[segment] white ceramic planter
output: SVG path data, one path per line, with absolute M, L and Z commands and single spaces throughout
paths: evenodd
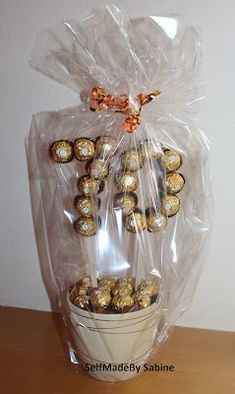
M 94 378 L 106 381 L 120 381 L 132 378 L 137 375 L 137 370 L 129 371 L 123 371 L 103 370 L 102 366 L 99 370 L 88 370 L 88 366 L 92 365 L 96 366 L 101 363 L 107 365 L 112 364 L 112 368 L 121 364 L 129 365 L 132 363 L 137 366 L 142 366 L 146 361 L 152 349 L 158 333 L 158 328 L 161 317 L 158 305 L 155 303 L 145 309 L 129 313 L 115 314 L 105 314 L 95 313 L 83 310 L 73 305 L 67 296 L 69 310 L 69 314 L 72 325 L 72 337 L 78 355 L 88 371 Z

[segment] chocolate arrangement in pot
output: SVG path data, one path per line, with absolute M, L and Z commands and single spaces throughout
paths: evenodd
M 135 311 L 146 308 L 156 301 L 157 299 L 159 288 L 158 280 L 156 279 L 148 281 L 144 280 L 140 282 L 135 290 L 135 278 L 128 277 L 124 278 L 107 277 L 97 278 L 98 287 L 93 288 L 89 285 L 84 285 L 84 281 L 80 280 L 70 287 L 69 298 L 72 303 L 79 308 L 89 310 L 90 312 L 101 313 L 126 313 Z

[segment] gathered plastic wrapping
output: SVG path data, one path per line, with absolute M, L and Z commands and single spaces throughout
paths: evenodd
M 62 110 L 45 112 L 34 115 L 27 143 L 27 148 L 34 222 L 42 266 L 47 253 L 48 267 L 66 329 L 66 339 L 72 364 L 89 365 L 99 363 L 106 364 L 142 365 L 149 361 L 168 336 L 169 328 L 189 305 L 204 261 L 212 219 L 210 181 L 208 166 L 208 141 L 200 129 L 198 116 L 202 95 L 198 75 L 201 58 L 201 47 L 196 31 L 180 17 L 150 16 L 129 21 L 116 6 L 110 5 L 105 10 L 97 11 L 79 22 L 67 21 L 43 32 L 37 41 L 32 55 L 31 64 L 34 68 L 77 92 L 81 100 L 78 106 Z M 80 280 L 89 277 L 92 287 L 97 287 L 97 278 L 134 278 L 136 287 L 143 281 L 157 281 L 159 288 L 157 299 L 145 308 L 112 312 L 81 309 L 72 303 L 69 296 L 71 287 Z M 89 172 L 90 162 L 82 162 L 75 158 L 67 163 L 59 163 L 52 160 L 49 150 L 54 142 L 62 140 L 71 142 L 84 137 L 96 142 L 95 158 L 101 159 L 108 166 L 109 172 L 102 182 L 103 190 L 92 198 L 96 208 L 93 217 L 96 227 L 96 235 L 84 236 L 75 231 L 74 226 L 79 215 L 74 205 L 74 198 L 79 195 L 78 180 Z M 140 154 L 143 162 L 138 170 L 133 172 L 138 185 L 134 193 L 138 199 L 137 207 L 145 225 L 145 229 L 135 232 L 137 224 L 131 220 L 135 231 L 128 231 L 127 225 L 128 215 L 124 215 L 117 201 L 117 195 L 120 191 L 117 175 L 126 171 L 125 153 L 130 151 Z M 182 159 L 182 164 L 178 171 L 186 182 L 178 196 L 180 200 L 180 208 L 176 215 L 166 218 L 167 225 L 157 232 L 149 229 L 147 212 L 164 212 L 169 186 L 166 181 L 169 173 L 165 163 L 165 151 L 178 152 Z M 128 133 L 124 126 L 125 114 L 110 107 L 91 110 L 90 94 L 93 88 L 102 88 L 112 97 L 127 97 L 129 108 L 138 108 L 138 97 L 140 93 L 147 95 L 159 90 L 160 94 L 142 107 L 140 124 Z M 90 371 L 95 378 L 112 381 L 128 379 L 136 375 L 136 371 L 123 372 L 102 369 Z M 97 142 L 103 137 L 108 137 L 115 141 L 115 153 L 103 156 L 97 147 Z M 152 156 L 144 151 L 150 144 L 158 156 Z M 130 196 L 129 192 L 124 191 L 123 196 Z

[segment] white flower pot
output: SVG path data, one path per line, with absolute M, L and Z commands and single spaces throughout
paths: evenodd
M 72 325 L 72 337 L 76 351 L 86 370 L 96 379 L 107 381 L 120 381 L 132 378 L 137 374 L 137 367 L 141 368 L 151 352 L 158 333 L 158 328 L 161 316 L 157 303 L 138 311 L 128 313 L 112 314 L 95 313 L 83 310 L 73 305 L 68 298 L 69 315 Z M 136 366 L 136 370 L 128 370 L 130 363 Z M 104 370 L 103 365 L 110 367 L 110 370 Z M 123 365 L 127 365 L 127 371 L 122 370 Z M 89 368 L 94 364 L 93 371 Z M 120 371 L 114 370 L 119 366 Z M 101 362 L 103 366 L 99 366 Z

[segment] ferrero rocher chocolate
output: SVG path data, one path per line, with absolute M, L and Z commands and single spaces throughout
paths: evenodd
M 156 280 L 152 281 L 148 280 L 144 280 L 139 284 L 137 288 L 137 292 L 141 293 L 143 295 L 156 296 L 154 295 L 158 294 L 159 288 L 158 282 Z
M 77 289 L 75 284 L 70 290 L 70 301 L 75 304 L 74 300 L 80 295 L 89 295 L 87 294 L 87 290 L 86 288 L 78 287 Z
M 133 308 L 135 304 L 133 297 L 129 294 L 124 291 L 120 290 L 113 298 L 112 301 L 112 305 L 115 310 L 119 312 L 130 312 Z
M 148 140 L 142 144 L 141 147 L 141 151 L 144 158 L 150 160 L 154 160 L 159 159 L 162 155 L 162 148 L 160 143 L 154 140 Z
M 163 200 L 163 205 L 165 212 L 168 217 L 172 217 L 173 216 L 179 211 L 180 207 L 180 199 L 175 195 L 167 195 Z
M 94 198 L 86 196 L 76 196 L 74 200 L 74 204 L 77 211 L 79 213 L 83 216 L 87 217 L 91 217 L 95 215 L 96 211 L 99 207 L 99 199 L 97 200 L 97 204 L 96 202 L 94 199 Z
M 115 286 L 117 279 L 115 278 L 111 278 L 105 277 L 107 278 L 100 278 L 98 281 L 99 288 L 106 290 L 110 292 L 112 291 L 112 290 Z
M 93 158 L 95 153 L 95 146 L 94 142 L 90 139 L 86 138 L 79 138 L 74 141 L 74 154 L 77 160 L 81 161 L 85 161 L 89 160 Z
M 130 149 L 123 154 L 122 161 L 123 167 L 125 171 L 137 171 L 143 166 L 144 160 L 142 153 L 139 151 L 134 149 Z
M 81 193 L 82 194 L 86 196 L 92 196 L 99 193 L 101 185 L 99 180 L 96 179 L 89 176 L 83 176 L 78 179 L 78 189 Z
M 87 237 L 95 235 L 97 230 L 97 223 L 95 219 L 91 217 L 83 217 L 83 216 L 79 218 L 74 222 L 74 228 L 77 233 L 83 236 L 87 236 Z
M 117 281 L 117 287 L 118 285 L 120 289 L 124 289 L 126 288 L 131 294 L 134 289 L 135 283 L 135 279 L 131 277 L 127 277 L 125 278 L 119 278 Z
M 138 308 L 138 309 L 142 309 L 147 307 L 151 305 L 152 299 L 151 301 L 151 296 L 145 290 L 143 291 L 136 291 L 133 297 L 136 302 L 137 302 Z
M 169 171 L 174 171 L 178 169 L 179 169 L 182 164 L 182 158 L 179 153 L 175 152 L 176 151 L 168 150 L 168 149 L 164 151 L 165 161 L 166 170 Z
M 107 136 L 100 136 L 97 141 L 96 144 L 96 152 L 97 156 L 101 157 L 104 159 L 106 159 L 110 157 L 114 154 L 117 147 L 117 143 L 115 139 L 111 137 Z
M 167 222 L 166 217 L 166 215 L 161 212 L 158 212 L 153 209 L 151 210 L 147 210 L 146 215 L 146 222 L 148 231 L 153 232 L 153 233 L 158 232 L 162 230 L 166 227 Z
M 128 171 L 129 172 L 120 171 L 120 172 L 116 174 L 115 180 L 115 184 L 118 189 L 123 192 L 131 192 L 136 190 L 138 186 L 138 179 L 136 174 L 137 173 Z
M 76 288 L 76 294 L 79 295 L 87 295 L 88 291 L 88 288 L 84 286 L 80 286 Z
M 100 180 L 108 176 L 109 168 L 107 162 L 107 161 L 97 158 L 95 158 L 88 163 L 86 168 L 89 175 L 94 178 Z
M 123 278 L 120 278 L 118 281 L 119 285 L 121 283 L 127 283 L 130 287 L 133 291 L 134 290 L 135 284 L 135 279 L 132 277 L 127 277 Z
M 90 300 L 91 304 L 94 311 L 101 312 L 107 308 L 110 305 L 111 301 L 111 296 L 108 290 L 100 288 L 95 288 L 91 291 Z
M 166 175 L 166 180 L 167 192 L 170 194 L 175 194 L 182 190 L 183 186 L 184 188 L 185 181 L 183 176 L 177 172 L 173 171 L 175 172 L 171 172 Z
M 114 296 L 121 292 L 124 294 L 124 293 L 131 294 L 133 291 L 134 287 L 132 283 L 127 281 L 128 280 L 123 279 L 119 279 L 116 283 L 112 290 L 112 295 Z
M 78 280 L 74 285 L 70 286 L 69 297 L 71 302 L 78 307 L 97 313 L 113 313 L 117 312 L 120 313 L 131 312 L 148 307 L 150 305 L 156 301 L 158 296 L 159 284 L 157 280 L 142 280 L 135 291 L 135 278 L 131 277 L 105 277 L 97 278 L 98 283 L 98 287 L 91 287 L 91 281 L 90 277 L 85 277 L 85 278 Z
M 120 192 L 122 193 L 117 193 L 114 197 L 114 207 L 116 208 L 120 208 L 123 212 L 126 215 L 130 214 L 137 206 L 138 202 L 138 199 L 136 194 L 132 192 Z
M 89 296 L 84 294 L 81 294 L 77 296 L 72 300 L 71 301 L 75 306 L 79 307 L 79 308 L 88 310 L 89 308 L 90 297 Z
M 71 161 L 73 157 L 73 149 L 72 145 L 69 141 L 65 140 L 60 140 L 55 142 L 50 146 L 49 151 L 50 155 L 52 160 L 58 163 L 67 163 Z
M 132 213 L 127 216 L 126 221 L 126 226 L 127 230 L 133 233 L 137 233 L 142 231 L 145 229 L 146 225 L 145 217 L 144 216 L 140 209 L 135 209 Z

